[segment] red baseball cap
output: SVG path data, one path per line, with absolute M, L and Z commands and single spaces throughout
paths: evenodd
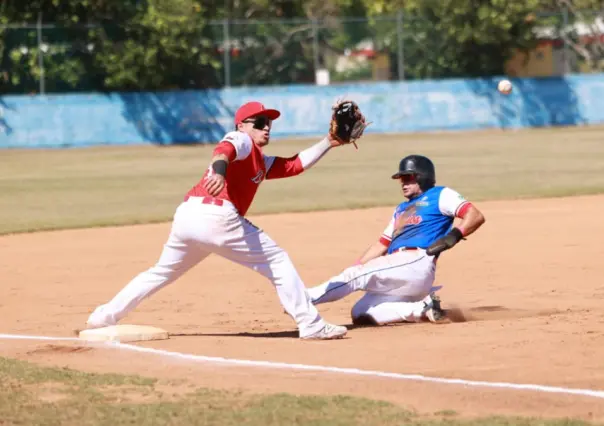
M 248 102 L 240 107 L 237 111 L 235 115 L 235 124 L 237 125 L 245 120 L 259 115 L 263 115 L 267 117 L 271 120 L 275 120 L 281 115 L 280 111 L 273 109 L 266 109 L 262 103 L 258 102 Z

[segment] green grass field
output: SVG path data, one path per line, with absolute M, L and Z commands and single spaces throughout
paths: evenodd
M 249 214 L 372 207 L 382 205 L 393 206 L 401 201 L 399 185 L 390 179 L 401 157 L 416 152 L 430 156 L 436 164 L 438 183 L 453 187 L 471 200 L 572 195 L 604 192 L 604 128 L 566 128 L 561 129 L 385 136 L 367 136 L 361 141 L 359 152 L 351 146 L 334 149 L 311 170 L 296 178 L 264 182 Z M 208 165 L 212 146 L 167 147 L 163 146 L 137 147 L 102 147 L 61 150 L 4 150 L 0 156 L 0 234 L 62 228 L 144 223 L 170 220 L 174 210 L 185 194 L 198 180 Z M 288 156 L 312 144 L 315 140 L 275 141 L 266 149 L 267 154 Z
M 437 183 L 453 187 L 472 200 L 561 196 L 604 192 L 604 128 L 569 128 L 563 129 L 364 137 L 357 152 L 351 146 L 333 150 L 311 171 L 297 178 L 264 182 L 250 214 L 356 208 L 385 205 L 394 207 L 401 200 L 399 184 L 389 178 L 404 155 L 418 153 L 430 156 L 437 165 Z M 156 380 L 137 377 L 85 374 L 63 369 L 48 369 L 0 357 L 0 424 L 75 425 L 171 424 L 186 425 L 263 425 L 306 424 L 314 425 L 395 424 L 428 425 L 577 425 L 583 422 L 501 418 L 462 420 L 453 412 L 413 414 L 391 404 L 347 397 L 303 397 L 283 394 L 263 396 L 198 389 L 183 393 L 168 392 L 169 384 L 158 388 Z M 195 184 L 209 163 L 212 146 L 181 147 L 143 146 L 139 147 L 103 147 L 61 150 L 4 150 L 0 156 L 0 234 L 53 229 L 167 221 L 188 189 Z M 288 156 L 312 144 L 313 140 L 276 141 L 266 150 L 267 154 Z
M 207 389 L 184 389 L 180 383 L 161 383 L 156 380 L 137 376 L 124 376 L 109 374 L 86 374 L 67 369 L 47 368 L 0 357 L 0 424 L 19 424 L 44 426 L 67 425 L 105 425 L 110 426 L 151 424 L 155 426 L 168 425 L 266 426 L 275 425 L 332 425 L 337 426 L 368 425 L 454 426 L 503 425 L 575 426 L 587 424 L 579 421 L 506 418 L 459 419 L 457 413 L 449 410 L 433 413 L 416 414 L 389 403 L 342 396 L 321 397 L 278 394 L 261 396 L 237 392 L 230 392 Z

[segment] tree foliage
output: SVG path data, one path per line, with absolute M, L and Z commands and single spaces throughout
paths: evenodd
M 527 50 L 535 46 L 536 40 L 534 29 L 536 22 L 528 17 L 538 9 L 540 0 L 396 0 L 365 0 L 370 15 L 378 15 L 386 13 L 401 13 L 402 28 L 406 76 L 412 78 L 431 78 L 484 76 L 503 73 L 505 61 L 516 49 Z
M 338 46 L 338 38 L 343 42 L 339 44 L 352 43 L 355 38 L 354 28 L 341 24 L 341 18 L 347 16 L 356 16 L 365 17 L 366 13 L 362 0 L 240 0 L 231 2 L 228 6 L 225 15 L 230 18 L 229 33 L 234 45 L 235 54 L 232 60 L 232 83 L 236 85 L 243 84 L 278 84 L 295 82 L 302 83 L 315 82 L 315 66 L 324 67 L 326 52 L 333 51 L 342 53 L 344 49 Z
M 557 38 L 562 39 L 565 45 L 578 59 L 577 63 L 583 63 L 587 71 L 604 71 L 604 41 L 602 35 L 604 24 L 602 11 L 604 7 L 604 1 L 596 0 L 556 0 L 548 2 L 543 2 L 544 7 L 548 6 L 548 10 L 555 10 L 549 20 Z M 563 15 L 555 13 L 556 9 L 564 11 Z
M 220 62 L 215 54 L 215 48 L 208 36 L 203 17 L 206 11 L 202 3 L 194 0 L 149 0 L 145 6 L 125 24 L 106 24 L 96 38 L 99 43 L 101 53 L 97 57 L 97 64 L 105 72 L 104 85 L 107 89 L 145 90 L 206 87 L 216 85 L 217 79 L 214 71 L 220 67 Z
M 37 92 L 42 78 L 42 59 L 46 92 L 133 90 L 160 90 L 217 87 L 224 85 L 227 75 L 232 85 L 253 85 L 314 82 L 315 67 L 334 66 L 334 61 L 363 42 L 370 41 L 375 49 L 390 56 L 396 79 L 397 53 L 403 50 L 405 78 L 432 78 L 482 76 L 502 73 L 505 61 L 516 49 L 530 49 L 537 42 L 535 28 L 544 22 L 534 18 L 538 11 L 548 11 L 559 18 L 561 9 L 569 11 L 572 20 L 586 19 L 581 9 L 601 9 L 603 2 L 594 0 L 153 0 L 5 0 L 0 6 L 0 92 L 27 93 Z M 574 50 L 594 63 L 601 56 L 599 46 L 582 44 L 571 31 L 561 33 Z M 42 44 L 35 24 L 40 17 L 44 24 L 53 24 L 42 29 Z M 28 27 L 16 28 L 20 23 L 28 23 Z
M 218 84 L 217 73 L 220 67 L 220 62 L 208 34 L 205 16 L 211 10 L 198 0 L 77 0 L 27 1 L 13 0 L 4 3 L 0 11 L 0 24 L 14 24 L 0 32 L 0 62 L 3 73 L 0 83 L 3 92 L 37 92 L 41 76 L 40 55 L 43 61 L 47 92 L 77 90 L 152 90 L 176 88 L 210 87 Z M 43 23 L 52 23 L 53 27 L 41 29 L 42 43 L 38 43 L 38 30 L 35 24 L 41 17 Z M 14 28 L 16 23 L 30 23 L 27 29 Z

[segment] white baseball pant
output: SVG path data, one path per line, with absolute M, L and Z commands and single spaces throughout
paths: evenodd
M 239 215 L 232 203 L 222 200 L 222 205 L 209 204 L 210 197 L 190 197 L 187 201 L 180 204 L 175 213 L 171 231 L 158 262 L 151 268 L 135 277 L 109 302 L 96 308 L 90 316 L 87 322 L 90 327 L 99 327 L 116 324 L 145 299 L 177 279 L 194 266 L 213 253 L 249 268 L 268 278 L 274 285 L 282 305 L 298 326 L 300 337 L 305 337 L 323 329 L 325 323 L 305 292 L 304 284 L 287 253 L 264 232 Z
M 366 291 L 365 295 L 353 306 L 351 315 L 355 319 L 364 316 L 370 316 L 377 324 L 385 324 L 397 322 L 415 322 L 420 320 L 427 306 L 424 302 L 428 297 L 434 281 L 436 268 L 434 256 L 428 256 L 423 249 L 415 249 L 406 251 L 401 251 L 373 259 L 365 264 L 352 266 L 322 284 L 306 290 L 314 304 L 332 302 L 343 298 L 357 291 Z

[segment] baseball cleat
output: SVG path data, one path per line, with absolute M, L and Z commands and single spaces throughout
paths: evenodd
M 443 323 L 450 322 L 446 315 L 446 312 L 442 309 L 441 305 L 441 301 L 439 297 L 432 292 L 429 297 L 431 302 L 424 302 L 427 308 L 424 312 L 425 317 L 432 323 Z
M 112 326 L 117 324 L 115 323 L 111 323 L 107 321 L 98 321 L 96 322 L 89 319 L 86 323 L 85 325 L 85 329 L 94 329 L 107 327 Z
M 347 332 L 347 328 L 343 326 L 339 326 L 330 324 L 326 324 L 323 328 L 316 332 L 308 336 L 303 337 L 300 339 L 307 340 L 327 340 L 340 339 L 344 337 Z
M 89 330 L 107 327 L 111 325 L 109 324 L 102 324 L 86 323 L 84 328 L 82 329 L 85 330 Z
M 110 326 L 111 324 L 100 323 L 96 323 L 86 322 L 84 327 L 82 328 L 78 328 L 73 330 L 73 332 L 77 337 L 83 331 L 88 330 L 92 330 L 96 329 L 103 328 Z

